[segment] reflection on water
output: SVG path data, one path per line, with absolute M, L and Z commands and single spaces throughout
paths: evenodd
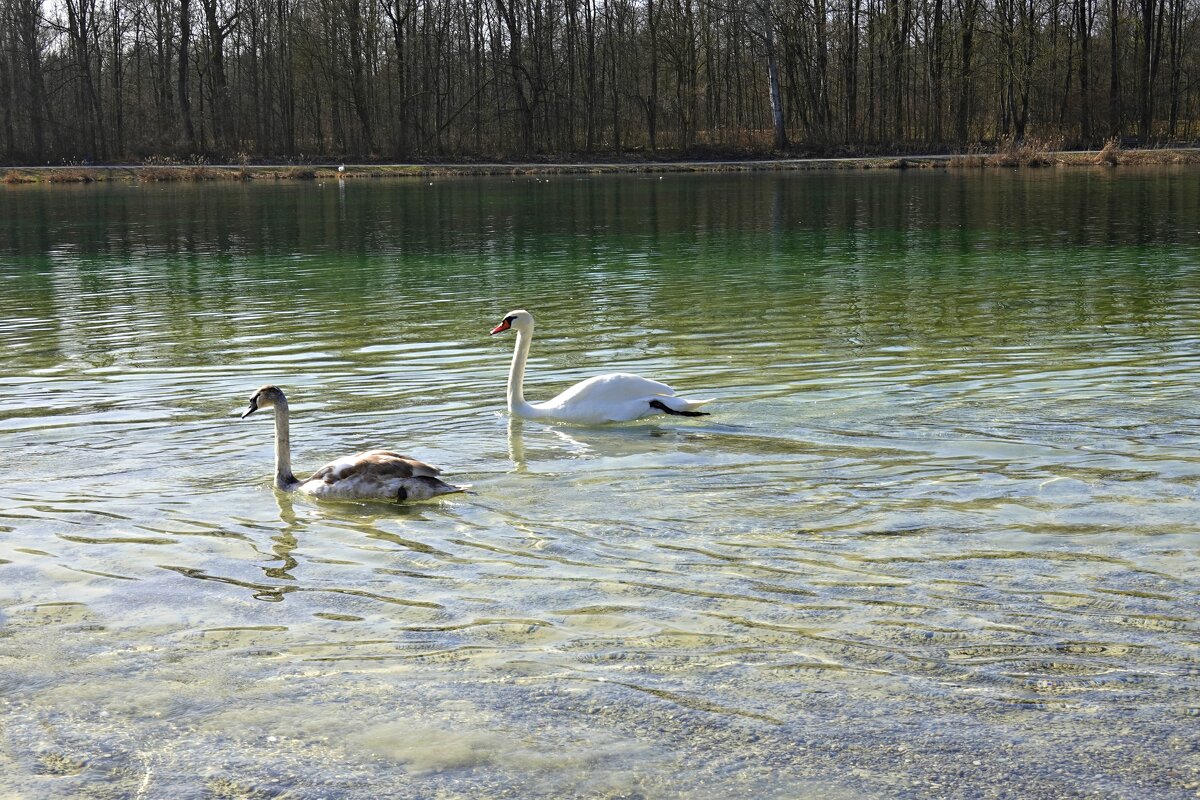
M 0 192 L 0 466 L 0 796 L 567 796 L 660 797 L 1194 796 L 1195 762 L 1200 431 L 1200 183 L 1186 170 L 966 174 L 815 175 L 344 183 L 276 186 L 21 188 Z M 417 505 L 321 504 L 273 491 L 270 431 L 232 416 L 255 387 L 280 383 L 293 401 L 293 459 L 300 475 L 339 453 L 396 447 L 474 485 L 473 493 Z M 509 419 L 502 409 L 511 344 L 486 336 L 498 313 L 524 305 L 540 319 L 527 390 L 540 397 L 601 371 L 635 371 L 715 399 L 711 417 L 588 428 Z

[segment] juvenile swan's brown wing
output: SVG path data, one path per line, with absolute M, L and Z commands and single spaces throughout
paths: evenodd
M 360 454 L 360 456 L 378 456 L 382 459 L 388 459 L 398 461 L 408 465 L 413 471 L 411 475 L 415 477 L 430 476 L 438 476 L 442 471 L 438 468 L 394 451 L 378 450 L 373 450 Z
M 331 483 L 347 480 L 371 480 L 384 481 L 390 479 L 404 479 L 416 477 L 433 477 L 439 474 L 440 470 L 422 462 L 392 451 L 372 450 L 341 458 L 329 463 L 312 474 L 309 480 L 316 480 Z
M 361 453 L 336 460 L 321 468 L 300 486 L 300 490 L 320 498 L 348 500 L 386 500 L 391 501 L 420 500 L 463 490 L 463 488 L 445 483 L 438 478 L 436 468 L 394 452 L 375 450 Z

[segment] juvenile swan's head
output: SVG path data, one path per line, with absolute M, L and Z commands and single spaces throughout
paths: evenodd
M 523 310 L 515 310 L 508 313 L 504 318 L 501 323 L 491 330 L 491 334 L 498 334 L 511 328 L 521 332 L 529 332 L 533 330 L 534 324 L 533 316 L 527 311 Z
M 266 385 L 257 390 L 250 399 L 248 408 L 240 417 L 244 419 L 263 407 L 273 407 L 277 405 L 286 405 L 286 399 L 282 390 L 273 385 Z

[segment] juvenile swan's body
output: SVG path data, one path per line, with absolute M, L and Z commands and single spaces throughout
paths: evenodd
M 335 460 L 316 471 L 308 479 L 301 481 L 292 474 L 290 461 L 289 410 L 285 394 L 277 387 L 268 385 L 261 388 L 252 396 L 248 410 L 240 416 L 244 419 L 262 407 L 274 407 L 276 429 L 275 486 L 283 491 L 304 493 L 321 499 L 340 500 L 385 500 L 390 501 L 419 500 L 463 490 L 438 479 L 439 469 L 395 452 L 383 450 L 371 450 Z
M 517 340 L 507 386 L 507 403 L 510 413 L 527 418 L 538 418 L 585 424 L 634 420 L 662 413 L 684 416 L 701 416 L 707 413 L 696 410 L 708 400 L 690 400 L 676 395 L 675 390 L 663 383 L 627 373 L 614 373 L 591 378 L 574 385 L 549 401 L 535 404 L 528 403 L 523 397 L 523 379 L 534 327 L 533 315 L 523 309 L 510 312 L 490 333 L 495 334 L 511 329 L 517 331 Z

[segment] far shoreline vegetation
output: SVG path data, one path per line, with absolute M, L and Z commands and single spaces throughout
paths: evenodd
M 402 164 L 366 163 L 344 165 L 333 163 L 246 162 L 237 164 L 211 164 L 198 158 L 183 163 L 161 157 L 142 164 L 74 164 L 0 167 L 0 185 L 13 186 L 36 184 L 80 184 L 110 182 L 162 183 L 224 181 L 505 176 L 773 172 L 833 170 L 978 169 L 994 168 L 1097 167 L 1170 165 L 1200 165 L 1200 148 L 1123 149 L 1115 137 L 1099 150 L 1052 150 L 1038 143 L 1009 143 L 991 152 L 944 154 L 832 157 L 781 157 L 768 153 L 739 154 L 719 153 L 710 158 L 630 157 L 606 160 L 482 161 L 431 162 Z
M 85 168 L 125 163 L 185 170 L 198 177 L 211 165 L 287 164 L 301 171 L 339 162 L 433 165 L 494 159 L 532 165 L 568 153 L 572 162 L 753 161 L 794 157 L 862 156 L 919 166 L 908 154 L 987 152 L 1002 162 L 1041 160 L 1040 151 L 1094 151 L 1115 138 L 1124 148 L 1194 148 L 1200 133 L 1200 0 L 755 0 L 743 4 L 714 0 L 460 0 L 0 0 L 0 165 L 61 165 Z

